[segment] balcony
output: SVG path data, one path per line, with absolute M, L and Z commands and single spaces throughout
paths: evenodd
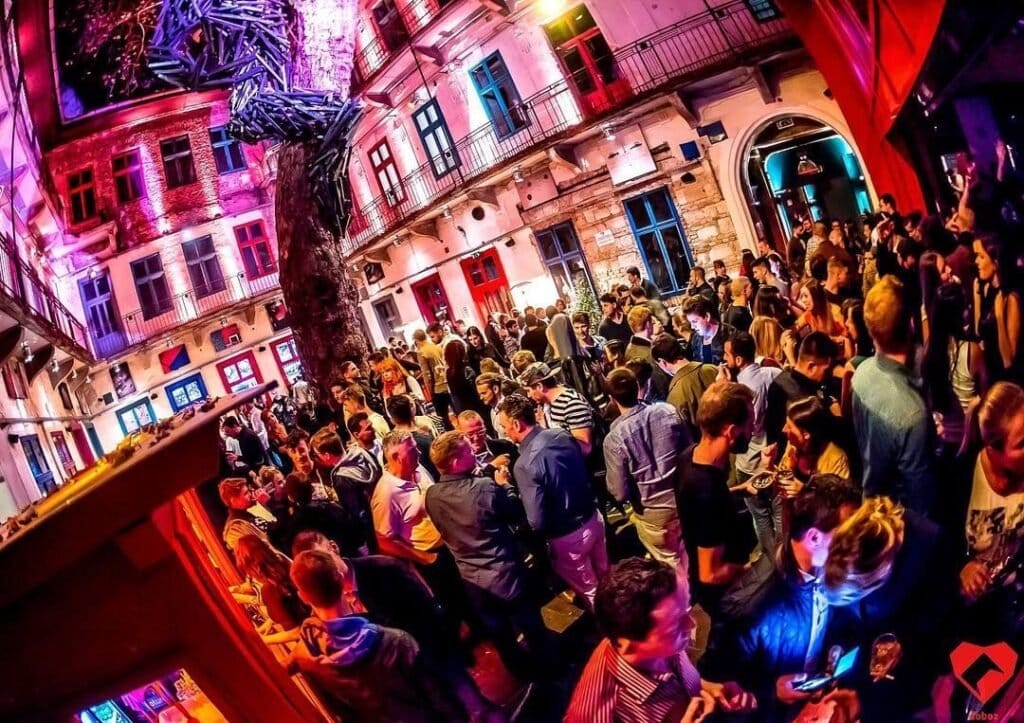
M 616 81 L 605 86 L 604 92 L 582 97 L 567 80 L 561 80 L 515 106 L 509 116 L 516 122 L 511 133 L 499 134 L 493 123 L 487 123 L 454 143 L 453 149 L 441 160 L 453 169 L 439 179 L 434 171 L 435 162 L 428 161 L 401 179 L 401 192 L 383 194 L 354 212 L 347 239 L 343 243 L 343 253 L 347 256 L 362 250 L 382 236 L 394 231 L 415 215 L 432 207 L 440 200 L 514 160 L 524 157 L 540 144 L 549 144 L 673 85 L 751 60 L 767 53 L 796 37 L 783 18 L 761 23 L 753 18 L 745 2 L 736 2 L 693 16 L 614 51 Z
M 199 289 L 192 287 L 187 291 L 168 300 L 165 309 L 155 314 L 146 315 L 141 308 L 121 316 L 120 328 L 100 338 L 93 333 L 92 344 L 96 358 L 112 358 L 157 336 L 185 326 L 218 313 L 224 313 L 232 307 L 244 305 L 261 296 L 276 292 L 279 288 L 278 272 L 274 272 L 249 280 L 244 273 L 224 278 L 223 288 L 211 288 Z
M 88 338 L 85 327 L 43 282 L 37 276 L 32 268 L 13 253 L 12 242 L 6 237 L 0 237 L 0 293 L 4 295 L 3 306 L 21 323 L 31 328 L 42 336 L 51 340 L 53 344 L 80 358 L 86 359 L 90 356 Z
M 402 6 L 386 25 L 376 24 L 378 32 L 374 34 L 373 40 L 359 49 L 355 54 L 354 63 L 358 75 L 357 84 L 361 86 L 372 80 L 379 71 L 383 69 L 392 58 L 399 53 L 441 13 L 452 0 L 411 0 Z

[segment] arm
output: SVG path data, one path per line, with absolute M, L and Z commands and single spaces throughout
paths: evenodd
M 619 503 L 627 501 L 629 493 L 628 484 L 628 466 L 626 462 L 625 450 L 618 434 L 610 435 L 606 438 L 603 452 L 606 466 L 606 476 L 605 480 L 608 491 Z
M 515 474 L 526 517 L 531 527 L 536 531 L 540 531 L 544 528 L 543 499 L 543 470 L 520 463 L 524 460 L 520 460 L 515 469 Z
M 432 564 L 436 559 L 436 554 L 417 550 L 403 540 L 393 537 L 385 537 L 379 534 L 377 538 L 380 553 L 386 555 L 410 561 L 414 563 L 426 565 Z
M 582 452 L 585 457 L 589 455 L 592 449 L 592 429 L 589 427 L 573 428 L 570 433 L 578 443 Z
M 425 392 L 425 398 L 429 400 L 432 396 L 435 383 L 435 377 L 433 365 L 433 361 L 428 355 L 421 353 L 419 356 L 422 379 L 423 383 L 422 388 Z
M 416 379 L 409 374 L 406 378 L 407 387 L 411 396 L 420 401 L 424 401 L 424 395 L 422 387 Z
M 721 545 L 713 548 L 698 547 L 698 576 L 701 583 L 708 585 L 725 585 L 733 581 L 746 569 L 746 565 L 724 562 L 724 554 L 725 546 Z
M 1000 295 L 996 300 L 996 314 L 998 325 L 998 339 L 999 351 L 1005 368 L 1010 368 L 1016 355 L 1019 341 L 1020 327 L 1020 303 L 1019 296 L 1015 293 L 1010 293 L 1004 297 Z

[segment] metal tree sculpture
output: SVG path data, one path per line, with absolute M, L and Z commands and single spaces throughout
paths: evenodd
M 359 324 L 357 293 L 345 270 L 338 241 L 345 231 L 351 206 L 346 175 L 351 139 L 361 114 L 360 106 L 349 98 L 357 4 L 353 0 L 165 0 L 150 50 L 150 69 L 176 86 L 194 90 L 216 87 L 231 87 L 229 134 L 248 143 L 269 139 L 281 142 L 276 195 L 277 233 L 281 259 L 281 283 L 300 354 L 313 377 L 325 383 L 336 375 L 343 360 L 366 353 L 366 341 Z

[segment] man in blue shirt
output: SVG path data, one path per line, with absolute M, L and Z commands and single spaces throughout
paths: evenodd
M 519 394 L 506 397 L 499 410 L 499 423 L 508 439 L 520 446 L 520 455 L 513 469 L 529 525 L 546 540 L 553 569 L 573 590 L 586 599 L 592 608 L 598 581 L 608 568 L 608 562 L 603 521 L 598 513 L 583 453 L 574 437 L 562 429 L 543 429 L 537 425 L 535 404 Z
M 931 462 L 933 424 L 924 401 L 912 382 L 907 360 L 914 345 L 911 312 L 904 296 L 902 283 L 887 275 L 869 291 L 864 303 L 864 320 L 876 348 L 876 354 L 859 365 L 852 379 L 852 407 L 854 427 L 863 463 L 863 488 L 865 497 L 884 495 L 925 516 L 930 513 L 936 496 L 936 482 Z

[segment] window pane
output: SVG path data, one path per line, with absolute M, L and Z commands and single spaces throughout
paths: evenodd
M 559 225 L 555 230 L 562 254 L 567 254 L 579 251 L 579 247 L 576 238 L 575 232 L 571 224 Z
M 688 281 L 690 268 L 686 246 L 680 230 L 676 224 L 662 230 L 662 238 L 667 256 L 671 264 L 677 288 L 683 288 Z
M 592 92 L 597 88 L 590 73 L 584 62 L 580 49 L 574 46 L 559 52 L 576 88 L 579 92 L 584 94 Z
M 671 201 L 665 188 L 647 195 L 653 214 L 655 220 L 660 222 L 671 221 L 675 221 Z
M 662 255 L 661 249 L 656 234 L 652 232 L 648 232 L 639 235 L 637 240 L 649 267 L 651 279 L 662 292 L 669 292 L 673 290 L 671 277 Z
M 554 233 L 549 231 L 537 235 L 537 238 L 543 258 L 547 260 L 553 260 L 559 257 L 559 251 L 555 241 Z
M 487 280 L 493 281 L 499 278 L 499 272 L 494 257 L 485 257 L 482 262 L 483 270 Z
M 644 196 L 630 199 L 625 202 L 626 211 L 634 228 L 639 230 L 650 227 L 653 223 L 648 213 L 645 202 Z
M 588 50 L 601 76 L 602 81 L 606 84 L 613 82 L 617 77 L 617 73 L 614 59 L 611 50 L 603 36 L 598 34 L 585 41 Z

